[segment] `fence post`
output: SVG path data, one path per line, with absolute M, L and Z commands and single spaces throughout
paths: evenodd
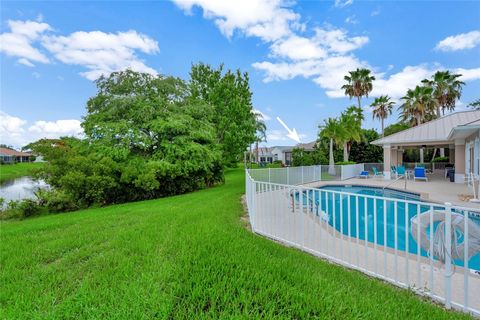
M 452 204 L 448 202 L 444 204 L 446 205 L 445 215 L 445 274 L 444 272 L 445 279 L 445 307 L 450 310 L 451 306 L 451 281 L 452 272 L 451 249 L 451 244 L 452 236 L 451 238 L 452 222 L 451 218 L 452 210 Z
M 251 190 L 252 198 L 252 209 L 250 213 L 249 212 L 251 219 L 251 226 L 253 231 L 255 232 L 255 221 L 256 205 L 255 201 L 256 195 L 256 183 L 252 178 L 251 180 L 252 186 Z
M 287 170 L 287 185 L 291 184 L 289 182 L 289 168 L 288 166 L 286 172 Z

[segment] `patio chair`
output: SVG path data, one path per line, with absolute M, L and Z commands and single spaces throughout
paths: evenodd
M 377 171 L 379 170 L 375 167 L 372 167 L 372 172 L 373 170 L 374 174 L 375 177 L 380 176 L 384 176 L 383 172 Z
M 397 178 L 402 177 L 406 178 L 406 170 L 404 166 L 398 166 L 396 169 L 396 174 Z
M 391 172 L 392 176 L 398 177 L 397 176 L 396 166 L 391 166 Z
M 368 180 L 369 176 L 369 171 L 362 171 L 358 176 L 358 178 L 367 178 Z
M 419 180 L 423 180 L 428 181 L 428 178 L 426 176 L 426 171 L 424 167 L 415 167 L 414 170 L 414 181 Z

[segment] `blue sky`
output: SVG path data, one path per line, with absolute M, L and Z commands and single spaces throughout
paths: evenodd
M 303 142 L 314 140 L 319 126 L 325 118 L 337 115 L 354 102 L 344 97 L 340 89 L 346 72 L 357 67 L 369 67 L 377 77 L 371 97 L 387 94 L 398 100 L 405 92 L 439 69 L 447 69 L 464 74 L 465 87 L 457 109 L 464 110 L 467 104 L 480 96 L 480 2 L 444 1 L 358 1 L 354 0 L 320 1 L 239 1 L 178 0 L 171 2 L 77 2 L 39 1 L 31 2 L 1 1 L 0 49 L 1 67 L 0 128 L 1 142 L 18 146 L 41 137 L 53 137 L 80 133 L 79 121 L 85 113 L 86 100 L 97 92 L 93 80 L 101 74 L 129 67 L 139 71 L 172 75 L 187 79 L 191 63 L 204 62 L 216 66 L 223 62 L 227 68 L 246 70 L 250 75 L 254 106 L 264 114 L 268 129 L 268 145 L 290 145 L 295 143 L 286 137 L 287 131 L 274 119 L 278 116 L 300 133 Z M 372 120 L 367 106 L 365 127 L 379 128 L 379 122 Z M 389 124 L 397 122 L 397 113 L 385 121 Z M 371 103 L 371 98 L 362 100 L 364 107 Z

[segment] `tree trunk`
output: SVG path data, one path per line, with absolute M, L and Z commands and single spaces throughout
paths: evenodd
M 360 96 L 357 96 L 358 106 L 360 109 L 361 107 L 361 100 Z
M 343 145 L 343 158 L 344 162 L 348 162 L 349 155 L 348 154 L 348 147 L 347 142 L 344 142 Z
M 381 133 L 382 131 L 382 137 L 384 137 L 384 119 L 382 116 L 381 121 L 381 131 L 382 129 Z
M 431 159 L 432 163 L 435 158 L 436 152 L 437 152 L 437 148 L 434 148 L 433 154 L 432 157 L 432 161 Z
M 424 152 L 423 148 L 420 148 L 420 163 L 424 163 Z
M 331 175 L 336 175 L 334 159 L 333 152 L 333 140 L 331 137 L 330 141 L 329 150 L 329 166 L 328 173 Z
M 259 156 L 258 143 L 258 139 L 256 142 L 256 162 L 259 163 Z
M 252 144 L 250 144 L 249 147 L 249 156 L 250 170 L 252 167 L 252 154 L 253 156 L 252 149 Z

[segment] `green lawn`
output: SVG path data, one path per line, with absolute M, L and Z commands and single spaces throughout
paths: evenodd
M 0 165 L 0 183 L 12 179 L 23 176 L 27 176 L 31 174 L 33 170 L 43 167 L 43 163 L 16 163 L 18 164 L 4 165 Z
M 225 185 L 185 195 L 161 199 L 93 209 L 72 213 L 46 216 L 19 221 L 1 222 L 0 275 L 1 282 L 0 299 L 2 319 L 68 319 L 91 318 L 128 319 L 259 318 L 390 319 L 461 319 L 469 316 L 447 311 L 409 292 L 370 278 L 358 272 L 333 265 L 301 252 L 281 245 L 250 233 L 241 222 L 242 209 L 240 197 L 244 190 L 244 175 L 241 168 L 227 172 Z

